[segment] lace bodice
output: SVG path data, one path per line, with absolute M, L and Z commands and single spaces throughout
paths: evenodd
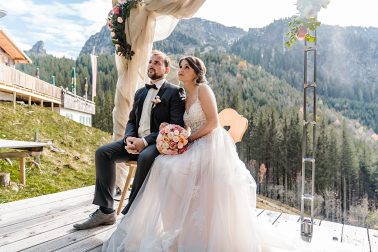
M 197 99 L 191 106 L 188 111 L 185 111 L 184 115 L 184 119 L 185 125 L 190 127 L 191 128 L 191 132 L 193 133 L 199 129 L 206 121 L 206 118 L 199 100 Z

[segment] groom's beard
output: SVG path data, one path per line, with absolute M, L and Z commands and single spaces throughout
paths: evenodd
M 157 74 L 155 70 L 153 69 L 149 69 L 147 75 L 148 73 L 148 77 L 152 80 L 162 79 L 164 77 L 163 73 L 162 75 Z

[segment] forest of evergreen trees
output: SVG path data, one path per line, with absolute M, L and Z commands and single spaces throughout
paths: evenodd
M 302 115 L 300 111 L 302 104 L 302 94 L 286 82 L 275 77 L 260 67 L 252 65 L 239 57 L 217 52 L 213 52 L 199 55 L 204 61 L 208 69 L 208 80 L 216 95 L 219 110 L 231 106 L 250 121 L 248 130 L 238 147 L 240 156 L 258 183 L 258 193 L 295 207 L 300 207 L 301 146 L 302 140 Z M 339 124 L 335 123 L 334 115 L 327 114 L 325 105 L 320 105 L 318 119 L 316 142 L 316 216 L 323 219 L 371 227 L 378 224 L 377 210 L 378 206 L 378 179 L 377 144 L 371 145 L 351 134 L 348 129 L 346 120 Z M 71 84 L 70 68 L 75 65 L 77 74 L 78 94 L 83 95 L 85 79 L 90 77 L 90 61 L 88 55 L 81 55 L 76 61 L 68 59 L 59 59 L 48 55 L 46 56 L 32 56 L 33 65 L 21 66 L 22 70 L 33 75 L 38 65 L 40 69 L 40 78 L 50 82 L 52 74 L 56 76 L 57 85 L 69 89 Z M 98 69 L 96 105 L 96 114 L 93 120 L 93 126 L 108 132 L 112 132 L 112 110 L 117 74 L 113 55 L 99 55 L 98 60 Z M 173 55 L 174 63 L 179 56 Z M 312 146 L 312 142 L 308 141 L 308 146 Z

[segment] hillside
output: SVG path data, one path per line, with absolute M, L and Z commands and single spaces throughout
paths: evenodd
M 344 27 L 321 25 L 317 32 L 318 36 L 317 72 L 318 93 L 324 97 L 324 102 L 337 111 L 348 117 L 358 120 L 378 132 L 378 61 L 378 28 L 350 27 Z M 232 44 L 230 52 L 244 58 L 252 64 L 261 65 L 265 70 L 279 78 L 285 80 L 291 85 L 299 90 L 303 90 L 303 43 L 298 43 L 289 50 L 283 45 L 288 20 L 278 20 L 263 28 L 250 29 L 248 33 Z M 347 111 L 337 98 L 342 99 L 342 103 L 349 107 Z
M 32 165 L 32 158 L 27 158 L 26 169 L 26 186 L 24 187 L 18 184 L 19 172 L 19 164 L 18 160 L 12 160 L 13 166 L 4 160 L 0 160 L 0 171 L 5 172 L 10 172 L 12 184 L 10 188 L 0 187 L 0 204 L 5 202 L 82 187 L 95 184 L 94 154 L 97 147 L 111 140 L 111 136 L 95 128 L 88 127 L 75 122 L 45 108 L 34 106 L 30 109 L 23 105 L 17 105 L 15 113 L 11 103 L 0 102 L 0 138 L 28 141 L 34 141 L 34 131 L 38 130 L 40 140 L 52 140 L 53 144 L 53 148 L 45 148 L 41 158 L 41 166 Z

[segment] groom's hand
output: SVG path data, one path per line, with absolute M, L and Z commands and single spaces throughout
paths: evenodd
M 128 153 L 133 154 L 138 154 L 138 152 L 134 143 L 135 139 L 138 139 L 134 137 L 127 137 L 125 140 L 125 144 L 126 144 L 125 148 Z
M 133 143 L 134 143 L 135 148 L 139 153 L 146 147 L 144 142 L 142 138 L 135 138 Z

